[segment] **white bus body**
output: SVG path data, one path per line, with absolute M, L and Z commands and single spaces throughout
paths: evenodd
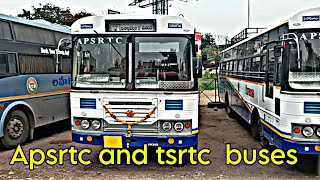
M 197 71 L 197 67 L 201 66 L 201 62 L 196 58 L 195 45 L 195 28 L 187 21 L 181 17 L 165 16 L 158 16 L 111 15 L 107 16 L 95 16 L 83 18 L 75 22 L 72 26 L 74 53 L 73 74 L 71 95 L 71 110 L 73 137 L 73 141 L 84 144 L 99 145 L 109 148 L 141 147 L 145 144 L 151 146 L 174 147 L 180 148 L 184 147 L 197 146 L 198 140 L 198 103 L 199 99 L 197 78 L 201 75 L 201 71 Z
M 224 50 L 220 68 L 220 82 L 219 87 L 221 97 L 226 103 L 228 113 L 236 112 L 251 125 L 252 135 L 260 140 L 261 144 L 265 146 L 270 145 L 274 145 L 284 150 L 295 149 L 301 154 L 319 154 L 320 148 L 320 79 L 319 75 L 320 69 L 320 8 L 316 8 L 303 11 L 295 15 L 288 20 L 274 27 L 242 41 Z

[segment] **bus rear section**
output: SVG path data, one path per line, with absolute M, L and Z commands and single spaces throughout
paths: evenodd
M 73 81 L 71 93 L 71 108 L 73 141 L 85 144 L 98 145 L 108 148 L 144 147 L 142 145 L 178 148 L 197 147 L 198 141 L 198 105 L 199 99 L 197 78 L 201 76 L 202 61 L 196 57 L 195 40 L 195 29 L 190 23 L 181 17 L 167 16 L 152 16 L 148 18 L 137 16 L 116 15 L 112 16 L 88 17 L 79 20 L 73 24 L 72 29 L 74 42 Z

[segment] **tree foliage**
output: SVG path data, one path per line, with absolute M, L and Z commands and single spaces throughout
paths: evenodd
M 214 39 L 212 34 L 210 33 L 205 33 L 202 37 L 202 47 L 205 48 L 209 46 L 213 46 L 217 45 L 215 43 L 215 39 Z
M 20 17 L 31 20 L 40 19 L 42 19 L 52 23 L 71 26 L 73 22 L 83 17 L 95 15 L 92 13 L 90 13 L 86 11 L 85 10 L 78 13 L 72 14 L 69 7 L 65 8 L 61 8 L 52 4 L 46 3 L 48 4 L 41 4 L 40 2 L 39 7 L 32 6 L 32 11 L 30 11 L 23 9 L 21 14 L 18 14 L 18 17 Z
M 219 49 L 215 42 L 215 40 L 212 34 L 211 33 L 207 33 L 202 36 L 202 54 L 206 54 L 208 58 L 209 64 L 213 64 L 214 61 L 219 61 L 221 59 L 220 54 L 221 49 Z

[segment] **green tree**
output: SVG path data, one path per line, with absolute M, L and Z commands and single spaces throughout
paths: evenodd
M 18 17 L 20 17 L 31 20 L 40 19 L 42 19 L 52 23 L 71 26 L 73 22 L 83 17 L 94 15 L 93 13 L 86 12 L 85 10 L 80 12 L 73 15 L 71 12 L 69 7 L 65 8 L 61 8 L 52 4 L 46 3 L 48 4 L 41 4 L 40 2 L 39 7 L 32 6 L 32 11 L 30 11 L 23 9 L 21 14 L 18 14 Z
M 209 65 L 213 65 L 214 60 L 215 61 L 219 61 L 221 59 L 220 55 L 220 51 L 221 51 L 218 47 L 215 42 L 215 40 L 212 34 L 210 33 L 205 33 L 202 37 L 202 54 L 206 54 L 208 58 Z
M 216 46 L 215 40 L 212 34 L 210 33 L 205 33 L 202 37 L 202 48 L 205 48 L 209 46 Z

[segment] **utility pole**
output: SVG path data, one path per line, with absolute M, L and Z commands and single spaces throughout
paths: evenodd
M 152 12 L 153 14 L 157 14 L 168 15 L 169 7 L 169 1 L 174 1 L 172 0 L 148 0 L 150 1 L 144 0 L 132 0 L 134 1 L 130 3 L 129 6 L 137 6 L 141 8 L 152 7 Z M 188 0 L 178 0 L 184 2 L 188 2 Z M 199 0 L 195 0 L 197 1 Z
M 248 0 L 248 28 L 250 28 L 250 0 Z

